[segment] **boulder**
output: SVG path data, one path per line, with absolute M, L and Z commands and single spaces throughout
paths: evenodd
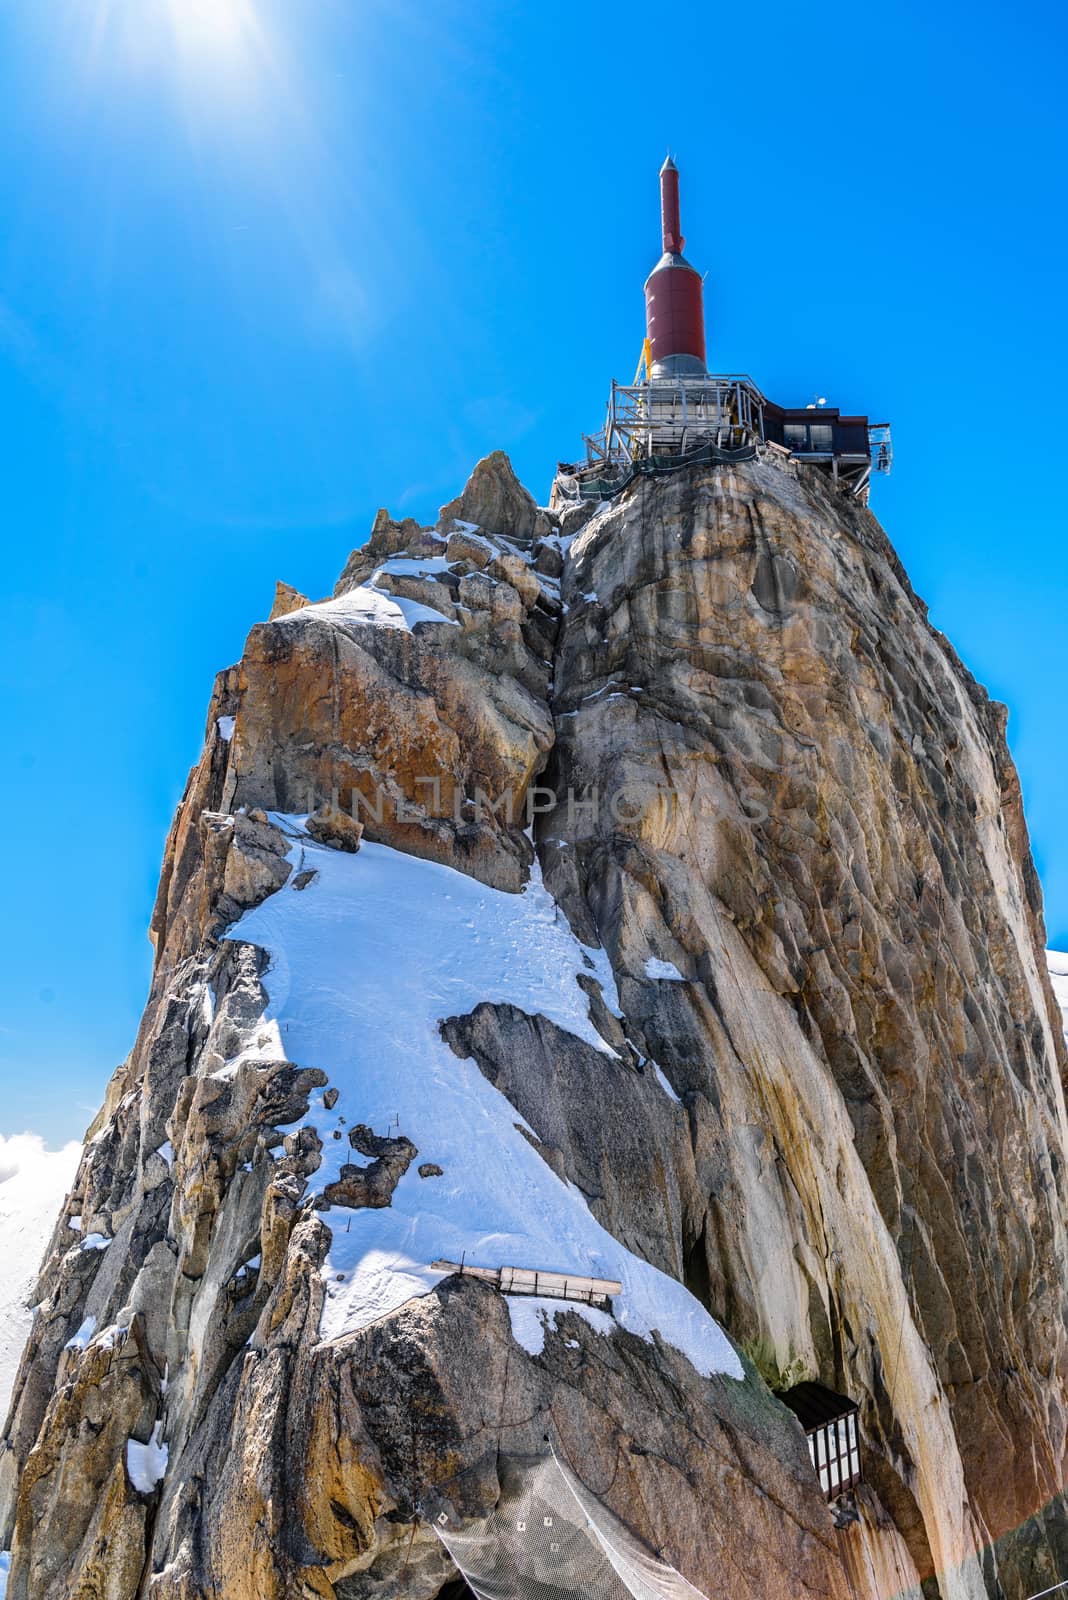
M 541 586 L 529 563 L 516 553 L 505 551 L 496 557 L 488 569 L 490 576 L 507 584 L 518 593 L 523 610 L 528 610 L 536 604 L 541 595 Z
M 363 1156 L 375 1158 L 367 1165 L 343 1164 L 337 1181 L 326 1186 L 323 1193 L 323 1204 L 345 1206 L 355 1209 L 366 1207 L 379 1208 L 389 1205 L 396 1187 L 418 1152 L 413 1143 L 405 1137 L 376 1136 L 368 1126 L 360 1124 L 350 1130 L 348 1143 Z
M 464 529 L 452 532 L 447 539 L 447 558 L 452 563 L 462 563 L 468 567 L 483 568 L 493 561 L 498 553 L 493 543 L 479 534 Z
M 510 583 L 493 578 L 482 572 L 473 572 L 461 579 L 459 590 L 460 603 L 472 610 L 487 612 L 496 624 L 507 622 L 519 623 L 524 614 L 523 602 L 518 592 Z
M 306 829 L 309 836 L 317 842 L 348 853 L 356 853 L 359 849 L 364 830 L 362 824 L 330 804 L 323 804 L 307 818 Z

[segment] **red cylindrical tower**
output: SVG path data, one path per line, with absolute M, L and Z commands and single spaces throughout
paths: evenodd
M 702 375 L 706 373 L 703 304 L 703 279 L 682 255 L 685 241 L 681 234 L 678 172 L 669 155 L 660 172 L 663 255 L 645 283 L 646 329 L 652 353 L 652 376 L 657 377 L 694 374 Z

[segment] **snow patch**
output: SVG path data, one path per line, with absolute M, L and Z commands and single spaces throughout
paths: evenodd
M 333 621 L 388 627 L 410 632 L 420 622 L 459 626 L 454 620 L 428 605 L 401 596 L 390 594 L 378 587 L 377 580 L 382 573 L 408 571 L 428 574 L 436 570 L 446 570 L 448 565 L 443 558 L 432 558 L 426 561 L 409 561 L 401 559 L 386 563 L 376 569 L 365 583 L 336 598 L 308 606 L 276 621 L 283 626 L 293 619 L 295 625 L 302 625 L 308 617 L 318 617 Z M 449 598 L 443 589 L 443 600 Z
M 98 1232 L 88 1234 L 79 1246 L 82 1251 L 107 1249 L 112 1241 L 110 1237 Z
M 285 1034 L 287 1058 L 302 1066 L 323 1068 L 340 1092 L 348 1122 L 366 1122 L 377 1134 L 406 1135 L 420 1152 L 384 1209 L 332 1207 L 321 1213 L 333 1236 L 323 1273 L 327 1288 L 319 1334 L 325 1342 L 362 1328 L 442 1280 L 429 1264 L 440 1257 L 493 1267 L 512 1264 L 618 1279 L 624 1287 L 614 1306 L 618 1325 L 647 1339 L 656 1331 L 703 1372 L 744 1376 L 736 1354 L 717 1324 L 682 1285 L 631 1254 L 593 1218 L 579 1190 L 560 1181 L 515 1126 L 517 1111 L 470 1060 L 459 1060 L 440 1036 L 440 1019 L 469 1013 L 480 1002 L 508 1004 L 545 1017 L 601 1052 L 608 1075 L 624 1069 L 593 1025 L 577 976 L 586 972 L 599 980 L 607 1005 L 618 1011 L 617 989 L 606 953 L 581 946 L 535 868 L 520 895 L 497 891 L 449 868 L 369 842 L 353 857 L 301 838 L 294 848 L 320 875 L 302 896 L 274 895 L 241 917 L 231 937 L 261 945 L 270 955 L 267 1018 Z M 304 1120 L 323 1140 L 323 1163 L 311 1182 L 320 1192 L 354 1156 L 346 1139 L 331 1138 L 338 1121 L 317 1090 Z M 440 1164 L 445 1175 L 430 1185 L 418 1178 L 419 1162 Z
M 650 956 L 645 963 L 645 975 L 651 979 L 665 981 L 686 981 L 677 967 L 671 962 Z
M 234 716 L 224 716 L 216 719 L 216 726 L 220 737 L 224 742 L 228 742 L 232 739 L 235 728 L 236 720 Z
M 651 1062 L 658 1083 L 667 1095 L 675 1102 L 681 1104 L 680 1098 L 673 1088 L 660 1066 L 655 1062 Z
M 584 1318 L 599 1335 L 611 1336 L 617 1324 L 610 1314 L 598 1308 L 582 1303 L 535 1296 L 505 1296 L 508 1307 L 512 1333 L 517 1342 L 532 1355 L 539 1355 L 543 1352 L 545 1340 L 551 1322 L 566 1312 L 572 1312 Z M 578 1341 L 567 1340 L 568 1348 L 579 1348 Z
M 127 1444 L 126 1458 L 127 1472 L 131 1482 L 137 1491 L 147 1495 L 153 1493 L 165 1474 L 168 1460 L 168 1448 L 161 1438 L 162 1422 L 156 1422 L 148 1443 L 141 1443 L 131 1438 Z
M 454 563 L 450 563 L 445 556 L 420 559 L 404 557 L 389 559 L 377 568 L 369 581 L 373 583 L 383 573 L 418 576 L 430 576 L 447 572 Z
M 195 986 L 191 992 L 192 996 L 199 992 L 202 1014 L 209 1028 L 214 1021 L 215 1009 L 215 999 L 213 990 L 207 981 Z
M 165 1161 L 169 1169 L 173 1166 L 175 1153 L 172 1145 L 170 1141 L 166 1139 L 157 1149 L 154 1153 L 160 1155 Z
M 96 1318 L 90 1315 L 85 1318 L 74 1335 L 66 1343 L 65 1348 L 69 1349 L 84 1350 L 92 1338 L 96 1325 Z
M 261 1029 L 251 1041 L 246 1043 L 236 1055 L 230 1058 L 211 1076 L 218 1079 L 231 1079 L 243 1063 L 276 1064 L 287 1059 L 283 1046 L 281 1031 L 275 1023 Z M 297 1119 L 291 1126 L 298 1126 L 301 1119 Z
M 98 1331 L 90 1342 L 94 1347 L 106 1350 L 113 1350 L 126 1339 L 129 1330 L 128 1325 L 113 1323 Z

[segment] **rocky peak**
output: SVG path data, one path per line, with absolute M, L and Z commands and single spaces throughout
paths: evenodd
M 291 586 L 279 580 L 276 586 L 275 597 L 268 620 L 273 621 L 309 603 L 308 598 Z
M 549 518 L 537 506 L 532 495 L 518 482 L 506 453 L 497 450 L 481 460 L 472 473 L 461 495 L 441 508 L 438 527 L 446 529 L 459 522 L 522 545 L 530 545 L 538 535 L 550 532 Z
M 112 1081 L 44 1265 L 0 1465 L 4 1528 L 14 1538 L 9 1600 L 99 1593 L 115 1600 L 436 1599 L 458 1576 L 426 1508 L 444 1502 L 461 1523 L 491 1511 L 515 1465 L 556 1443 L 609 1513 L 705 1592 L 748 1598 L 1028 1595 L 1057 1580 L 1064 1557 L 1068 1363 L 1064 1047 L 1042 954 L 1041 904 L 1002 716 L 933 628 L 875 518 L 807 472 L 760 460 L 636 480 L 609 503 L 535 502 L 495 451 L 431 528 L 381 512 L 327 601 L 285 589 L 215 687 L 204 749 L 171 829 L 153 924 L 157 972 L 135 1047 Z M 795 1417 L 775 1396 L 807 1381 L 858 1402 L 865 1483 L 831 1513 Z M 564 1269 L 622 1283 L 609 1309 L 502 1293 L 437 1261 Z

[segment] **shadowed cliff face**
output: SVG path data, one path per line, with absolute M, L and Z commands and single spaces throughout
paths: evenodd
M 1002 718 L 928 622 L 875 520 L 810 476 L 758 461 L 635 483 L 609 506 L 537 508 L 499 454 L 485 461 L 433 530 L 381 517 L 324 605 L 287 591 L 215 689 L 205 749 L 173 824 L 154 921 L 157 973 L 136 1047 L 111 1084 L 43 1271 L 0 1469 L 14 1558 L 8 1600 L 86 1594 L 159 1600 L 433 1597 L 457 1575 L 419 1509 L 437 1491 L 462 1515 L 483 1515 L 498 1495 L 497 1454 L 533 1454 L 551 1433 L 610 1509 L 710 1595 L 878 1600 L 919 1588 L 949 1596 L 1029 1595 L 1065 1573 L 1066 1289 L 1063 1046 L 1042 961 L 1041 908 Z M 388 1031 L 306 1047 L 301 1018 L 321 997 L 292 989 L 295 949 L 252 943 L 235 924 L 250 907 L 286 904 L 286 926 L 312 925 L 337 859 L 298 824 L 265 813 L 355 809 L 371 841 L 459 870 L 511 904 L 534 863 L 525 808 L 532 795 L 543 880 L 578 941 L 608 953 L 618 995 L 587 953 L 578 977 L 584 1028 L 488 989 L 458 1011 L 443 983 L 434 1014 L 447 1047 L 438 1075 L 469 1070 L 524 1151 L 533 1211 L 576 1200 L 633 1258 L 686 1285 L 744 1352 L 744 1376 L 700 1371 L 668 1340 L 564 1311 L 531 1340 L 494 1290 L 455 1276 L 391 1297 L 400 1257 L 376 1278 L 382 1311 L 339 1321 L 341 1234 L 386 1238 L 390 1217 L 442 1182 L 458 1217 L 492 1183 L 493 1151 L 455 1171 L 401 1128 L 390 1138 L 365 1128 L 379 1109 L 354 1061 L 392 1048 Z M 799 1428 L 769 1390 L 814 1378 L 859 1400 L 867 1481 L 839 1527 L 822 1502 Z M 408 981 L 411 946 L 383 911 L 382 936 Z M 456 898 L 456 941 L 485 939 Z M 350 939 L 342 897 L 322 925 Z M 318 838 L 347 837 L 327 814 Z

